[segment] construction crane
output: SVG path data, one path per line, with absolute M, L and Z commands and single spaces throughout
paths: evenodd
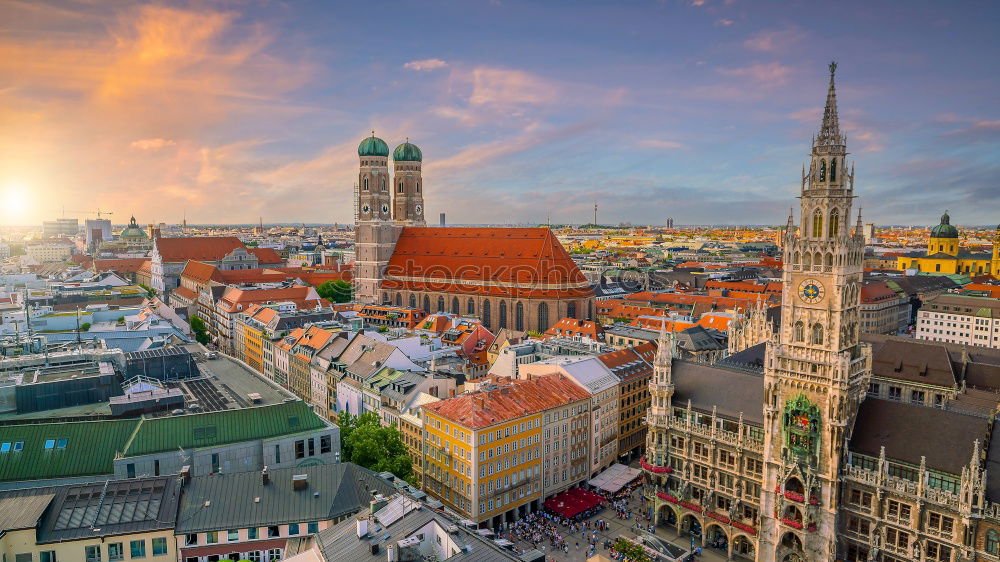
M 110 211 L 103 211 L 99 208 L 94 211 L 87 211 L 67 210 L 63 207 L 62 213 L 64 219 L 67 212 L 82 214 L 87 214 L 91 215 L 95 214 L 99 220 L 103 215 L 111 215 L 114 213 Z

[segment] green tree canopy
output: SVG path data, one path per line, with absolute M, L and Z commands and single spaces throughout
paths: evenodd
M 205 323 L 198 315 L 192 315 L 189 321 L 193 332 L 194 332 L 196 341 L 204 345 L 209 343 L 210 340 Z
M 412 478 L 412 462 L 403 443 L 400 431 L 394 426 L 382 426 L 377 415 L 373 412 L 366 412 L 357 417 L 346 412 L 338 415 L 338 425 L 341 431 L 342 459 L 359 465 L 377 472 L 389 471 L 400 479 L 408 481 Z
M 334 280 L 325 282 L 317 287 L 316 290 L 320 297 L 324 298 L 336 303 L 342 303 L 349 302 L 352 298 L 352 287 L 349 282 L 341 280 Z

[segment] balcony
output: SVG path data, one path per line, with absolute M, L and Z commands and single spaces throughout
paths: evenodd
M 640 458 L 640 466 L 645 470 L 652 473 L 657 474 L 669 474 L 673 472 L 672 467 L 668 466 L 662 466 L 652 465 L 647 462 L 645 457 Z

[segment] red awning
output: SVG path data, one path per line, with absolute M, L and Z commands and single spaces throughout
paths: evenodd
M 544 507 L 564 517 L 571 518 L 576 516 L 602 503 L 603 499 L 601 496 L 579 488 L 573 488 L 557 495 L 544 502 Z

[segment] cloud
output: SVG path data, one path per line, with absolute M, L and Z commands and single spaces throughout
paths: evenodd
M 558 89 L 555 84 L 536 75 L 524 71 L 482 67 L 478 67 L 472 71 L 473 90 L 469 100 L 470 105 L 485 105 L 508 106 L 525 104 L 530 105 L 540 105 L 554 100 L 558 94 Z
M 685 145 L 677 141 L 656 139 L 648 139 L 638 142 L 639 147 L 664 150 L 669 150 L 685 148 Z
M 775 62 L 769 63 L 757 63 L 745 67 L 733 68 L 721 68 L 717 69 L 718 72 L 727 76 L 746 78 L 754 82 L 773 86 L 786 84 L 793 70 L 791 67 Z
M 807 36 L 800 28 L 793 27 L 780 30 L 763 31 L 755 34 L 743 42 L 744 46 L 749 49 L 756 51 L 771 53 L 787 53 L 791 47 L 799 42 Z
M 716 21 L 716 25 L 720 27 L 727 27 L 731 26 L 735 23 L 733 19 L 724 18 Z
M 442 68 L 448 66 L 447 62 L 443 60 L 435 58 L 418 60 L 408 62 L 403 65 L 406 69 L 417 71 L 428 71 Z
M 176 142 L 172 140 L 160 138 L 151 138 L 147 139 L 143 139 L 134 141 L 129 145 L 133 148 L 141 150 L 155 150 L 171 146 L 175 146 Z

